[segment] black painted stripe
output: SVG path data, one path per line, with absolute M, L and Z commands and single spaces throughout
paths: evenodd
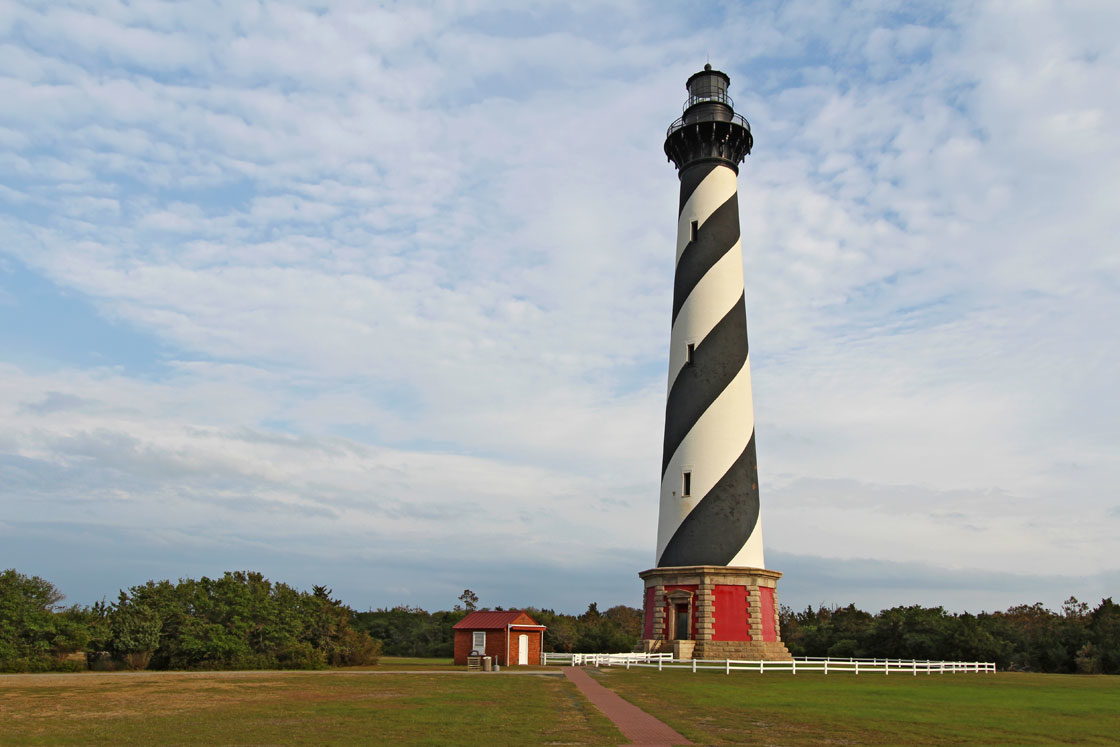
M 727 565 L 744 546 L 757 525 L 759 513 L 759 497 L 754 432 L 743 452 L 716 484 L 683 520 L 669 541 L 657 563 L 658 567 L 702 565 Z
M 733 247 L 740 237 L 737 195 L 733 193 L 721 206 L 717 208 L 699 228 L 697 238 L 686 246 L 676 267 L 674 283 L 674 294 L 672 318 L 674 322 L 689 295 L 706 273 Z
M 685 364 L 680 370 L 670 389 L 666 409 L 662 476 L 672 456 L 698 419 L 728 386 L 746 363 L 748 348 L 744 295 L 738 301 L 695 348 L 692 363 Z
M 689 168 L 679 174 L 681 186 L 680 187 L 680 198 L 678 212 L 679 216 L 688 200 L 695 190 L 713 170 L 721 165 L 717 163 L 701 163 Z

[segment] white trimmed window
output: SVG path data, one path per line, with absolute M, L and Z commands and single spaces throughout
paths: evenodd
M 684 471 L 682 474 L 682 497 L 690 497 L 691 493 L 691 489 L 692 475 L 691 471 Z
M 486 631 L 472 631 L 472 650 L 478 651 L 480 654 L 484 654 L 486 649 Z

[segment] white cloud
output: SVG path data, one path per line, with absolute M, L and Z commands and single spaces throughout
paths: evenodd
M 319 12 L 297 5 L 147 3 L 18 7 L 0 49 L 3 163 L 16 178 L 0 195 L 0 252 L 96 304 L 106 318 L 155 336 L 179 359 L 155 382 L 115 371 L 0 369 L 1 443 L 20 488 L 0 488 L 0 500 L 34 522 L 80 487 L 85 518 L 116 527 L 234 532 L 247 543 L 306 530 L 305 548 L 345 527 L 356 549 L 363 533 L 411 543 L 418 554 L 472 526 L 479 554 L 496 544 L 533 553 L 533 538 L 554 530 L 546 555 L 556 563 L 617 548 L 652 553 L 676 184 L 659 146 L 702 48 L 733 77 L 733 91 L 758 140 L 740 181 L 767 544 L 779 551 L 1018 571 L 1114 568 L 1117 399 L 1111 395 L 1120 352 L 1103 338 L 1105 320 L 1117 317 L 1120 139 L 1116 136 L 1118 48 L 1108 34 L 1111 7 L 960 5 L 942 18 L 895 6 L 790 3 L 719 7 L 698 24 L 683 12 L 622 4 L 596 25 L 577 10 L 377 9 L 345 2 Z

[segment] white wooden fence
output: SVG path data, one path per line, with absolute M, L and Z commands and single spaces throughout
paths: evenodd
M 548 665 L 554 664 L 578 666 L 612 666 L 623 665 L 628 662 L 647 663 L 662 661 L 673 662 L 672 653 L 554 653 L 544 652 L 543 657 L 543 664 Z
M 793 674 L 813 672 L 827 674 L 840 673 L 865 674 L 880 673 L 886 675 L 893 673 L 911 674 L 978 673 L 989 673 L 997 671 L 993 662 L 977 662 L 889 659 L 813 657 L 796 657 L 791 660 L 779 661 L 710 660 L 674 660 L 670 654 L 623 653 L 611 654 L 574 654 L 544 653 L 543 664 L 553 664 L 603 666 L 622 666 L 626 668 L 686 669 L 695 672 L 701 670 L 721 670 L 728 674 L 734 671 L 752 671 L 762 673 L 784 672 Z

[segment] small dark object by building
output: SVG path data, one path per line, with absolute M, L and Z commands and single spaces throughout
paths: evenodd
M 477 651 L 479 655 L 492 657 L 494 662 L 505 666 L 528 665 L 540 665 L 544 631 L 547 627 L 539 624 L 524 612 L 515 610 L 503 611 L 473 611 L 454 626 L 454 662 L 458 665 L 468 665 L 468 656 Z

